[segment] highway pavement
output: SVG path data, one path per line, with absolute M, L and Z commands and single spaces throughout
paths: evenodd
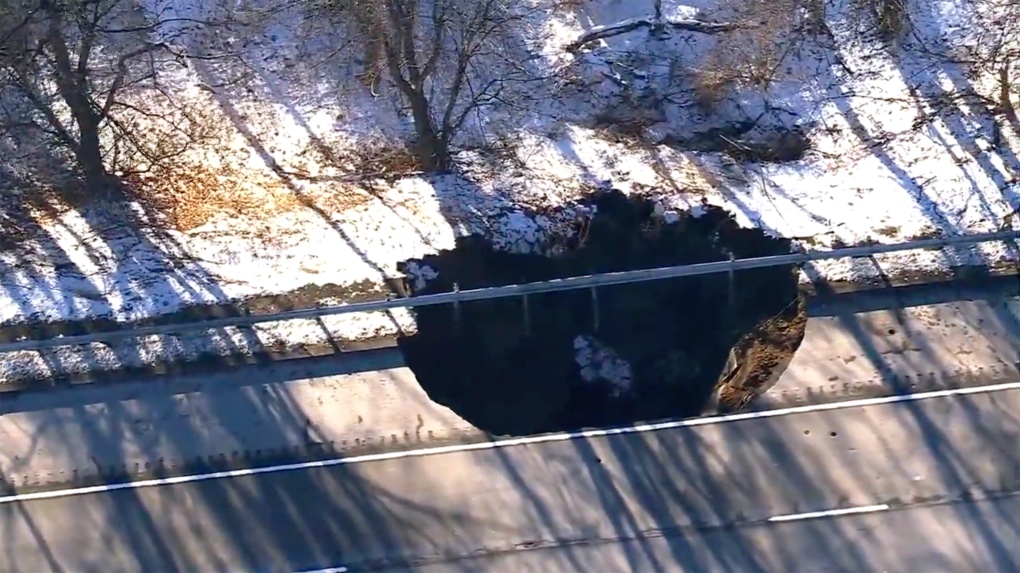
M 1016 516 L 1020 516 L 1020 495 L 1003 499 L 960 502 L 930 506 L 915 506 L 899 511 L 885 511 L 710 531 L 694 536 L 685 535 L 649 536 L 610 542 L 488 555 L 459 565 L 461 569 L 489 573 L 540 573 L 570 571 L 640 572 L 665 571 L 720 572 L 892 572 L 959 573 L 963 572 L 1000 573 L 1020 571 L 1019 531 Z M 451 564 L 439 562 L 416 568 L 421 573 L 446 573 Z
M 0 491 L 4 481 L 50 488 L 63 487 L 70 478 L 108 480 L 110 475 L 138 477 L 149 466 L 180 468 L 228 460 L 242 465 L 318 455 L 324 447 L 346 456 L 487 440 L 486 434 L 468 421 L 468 413 L 455 411 L 431 399 L 395 348 L 324 359 L 242 367 L 207 375 L 141 379 L 112 385 L 95 384 L 17 395 L 0 392 Z M 1020 381 L 1020 293 L 1015 283 L 996 283 L 996 288 L 927 287 L 813 299 L 804 340 L 785 372 L 753 407 L 769 409 L 889 395 Z M 505 415 L 527 419 L 532 412 L 504 403 Z
M 40 492 L 36 496 L 0 498 L 0 572 L 40 573 L 46 571 L 143 572 L 304 571 L 343 567 L 351 571 L 403 568 L 414 563 L 429 571 L 907 571 L 1017 571 L 1020 552 L 1020 514 L 1015 494 L 1020 491 L 1020 384 L 920 399 L 913 397 L 762 412 L 655 427 L 530 439 L 517 444 L 452 446 L 438 452 L 399 453 L 321 467 L 304 466 L 258 474 L 243 472 L 219 479 L 189 478 L 140 487 Z M 833 510 L 871 512 L 834 517 Z

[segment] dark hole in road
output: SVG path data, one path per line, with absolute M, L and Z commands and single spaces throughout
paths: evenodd
M 598 330 L 594 328 L 593 298 L 589 289 L 529 296 L 527 322 L 520 297 L 418 308 L 416 312 L 418 332 L 399 341 L 406 361 L 431 399 L 448 407 L 475 426 L 494 435 L 521 435 L 698 415 L 717 398 L 720 412 L 742 408 L 783 370 L 803 337 L 805 318 L 794 267 L 784 266 L 735 272 L 732 305 L 728 273 L 723 273 L 606 287 L 597 290 Z M 431 267 L 439 274 L 416 294 L 448 292 L 455 282 L 462 289 L 536 281 L 577 275 L 726 260 L 730 251 L 737 259 L 789 253 L 789 241 L 773 238 L 756 229 L 741 229 L 727 211 L 707 206 L 700 217 L 683 214 L 670 225 L 654 214 L 654 202 L 605 190 L 588 198 L 584 204 L 598 207 L 579 243 L 570 244 L 565 254 L 556 258 L 496 250 L 487 240 L 473 235 L 459 240 L 456 248 L 410 262 Z M 631 388 L 624 390 L 603 378 L 584 377 L 575 358 L 577 337 L 590 336 L 631 366 Z

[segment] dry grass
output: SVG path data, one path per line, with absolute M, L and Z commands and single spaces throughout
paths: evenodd
M 223 214 L 245 217 L 262 218 L 300 207 L 299 199 L 281 182 L 268 177 L 261 177 L 262 181 L 251 181 L 255 178 L 253 173 L 231 173 L 200 166 L 189 166 L 185 169 L 160 169 L 145 176 L 134 176 L 127 182 L 135 197 L 147 207 L 153 210 L 162 224 L 177 230 L 186 231 L 198 227 Z
M 343 176 L 323 178 L 290 176 L 228 164 L 216 166 L 190 162 L 157 166 L 147 173 L 128 176 L 123 181 L 132 198 L 149 210 L 154 219 L 150 222 L 163 228 L 186 232 L 221 217 L 262 221 L 281 214 L 310 208 L 329 214 L 361 207 L 373 200 L 373 195 L 356 176 L 345 182 Z M 0 198 L 0 248 L 7 248 L 29 239 L 39 232 L 39 228 L 53 222 L 69 210 L 85 208 L 96 209 L 103 200 L 87 195 L 79 185 L 68 184 L 54 189 L 34 185 L 30 192 L 4 191 Z M 384 177 L 418 171 L 419 164 L 407 147 L 375 145 L 361 148 L 340 160 L 348 169 L 366 177 Z
M 182 231 L 194 229 L 220 216 L 237 217 L 252 220 L 264 220 L 279 214 L 310 208 L 326 213 L 336 213 L 359 207 L 372 200 L 372 194 L 364 188 L 362 182 L 369 179 L 393 177 L 420 171 L 420 164 L 407 146 L 380 143 L 364 145 L 338 152 L 321 142 L 312 154 L 341 172 L 352 174 L 330 176 L 288 171 L 284 169 L 279 172 L 253 170 L 231 164 L 217 166 L 198 164 L 161 167 L 144 177 L 136 177 L 128 182 L 136 197 L 155 212 L 162 225 Z
M 730 94 L 735 85 L 735 79 L 726 70 L 713 67 L 703 67 L 692 70 L 691 78 L 694 100 L 698 107 L 705 111 L 711 111 Z
M 312 207 L 325 213 L 332 214 L 360 208 L 372 202 L 377 195 L 371 188 L 371 182 L 362 185 L 348 184 L 338 184 L 326 186 L 318 186 L 310 188 L 303 196 L 302 204 L 307 207 Z
M 719 8 L 718 19 L 748 23 L 730 32 L 716 36 L 717 44 L 710 49 L 701 65 L 690 72 L 695 102 L 704 110 L 710 111 L 735 89 L 746 88 L 765 90 L 784 73 L 791 58 L 796 58 L 801 45 L 810 37 L 824 27 L 826 13 L 824 0 L 723 0 Z
M 276 176 L 264 176 L 255 181 L 250 172 L 243 178 L 201 168 L 181 173 L 134 182 L 133 187 L 137 198 L 154 211 L 161 224 L 180 231 L 187 231 L 198 227 L 220 216 L 243 218 L 254 221 L 265 220 L 277 215 L 309 208 L 328 214 L 338 213 L 363 206 L 372 200 L 372 194 L 358 184 L 329 181 L 307 185 L 300 190 Z
M 342 167 L 347 172 L 385 177 L 399 176 L 419 172 L 423 169 L 421 163 L 410 146 L 379 142 L 361 145 L 334 160 L 338 167 Z
M 751 1 L 730 7 L 737 21 L 767 21 L 768 25 L 743 28 L 718 37 L 717 44 L 707 52 L 701 65 L 692 69 L 690 75 L 695 103 L 705 111 L 711 111 L 736 89 L 745 88 L 767 89 L 789 53 L 786 40 L 797 22 L 794 18 L 776 12 L 793 7 L 785 5 L 794 0 L 778 2 L 779 7 L 757 0 Z
M 637 121 L 627 121 L 611 125 L 595 124 L 595 132 L 598 137 L 607 141 L 618 144 L 638 147 L 646 145 L 644 137 L 644 130 L 646 126 L 641 122 Z
M 610 109 L 599 113 L 593 118 L 592 127 L 600 138 L 616 143 L 625 145 L 646 146 L 646 134 L 648 129 L 662 121 L 663 117 L 654 113 L 644 113 L 639 109 L 634 111 L 622 112 L 618 109 Z
M 565 12 L 577 14 L 590 4 L 590 0 L 558 0 L 552 4 L 551 10 L 556 11 Z

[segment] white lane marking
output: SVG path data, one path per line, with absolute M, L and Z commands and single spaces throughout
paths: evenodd
M 331 568 L 303 571 L 297 573 L 345 573 L 349 570 L 345 567 L 331 567 Z
M 928 399 L 951 397 L 1020 389 L 1020 382 L 936 391 L 906 395 L 854 400 L 831 403 L 681 420 L 616 428 L 598 429 L 500 440 L 489 442 L 444 446 L 297 463 L 178 476 L 12 495 L 0 497 L 0 504 L 39 500 L 141 488 L 181 484 L 299 470 L 444 454 L 490 450 L 526 445 L 531 445 L 650 432 L 776 417 L 804 413 L 918 401 Z
M 813 512 L 809 512 L 796 514 L 789 514 L 771 517 L 766 521 L 773 522 L 785 522 L 818 518 L 870 513 L 885 511 L 889 510 L 890 506 L 886 504 L 880 504 L 876 505 L 862 506 L 843 509 L 837 509 Z

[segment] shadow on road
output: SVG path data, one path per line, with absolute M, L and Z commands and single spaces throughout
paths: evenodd
M 441 563 L 446 571 L 479 571 L 478 553 L 549 547 L 556 570 L 598 571 L 626 565 L 631 570 L 687 569 L 719 571 L 798 570 L 796 543 L 808 543 L 830 555 L 835 569 L 869 571 L 884 568 L 868 550 L 868 533 L 845 528 L 839 521 L 799 530 L 811 538 L 762 546 L 705 545 L 697 531 L 746 525 L 775 515 L 883 503 L 898 504 L 942 500 L 947 493 L 993 494 L 1020 483 L 1014 448 L 1020 436 L 1020 417 L 1005 404 L 978 412 L 958 402 L 898 404 L 883 419 L 866 409 L 818 414 L 809 427 L 799 415 L 707 425 L 686 430 L 653 432 L 391 460 L 207 481 L 187 485 L 129 489 L 108 494 L 0 504 L 1 551 L 12 571 L 298 571 L 332 566 L 367 567 L 408 562 Z M 216 451 L 216 421 L 228 420 L 240 410 L 260 413 L 250 419 L 260 439 L 308 447 L 308 419 L 298 399 L 306 383 L 262 379 L 251 369 L 251 392 L 153 393 L 139 388 L 115 399 L 99 387 L 81 388 L 81 395 L 50 411 L 11 408 L 37 416 L 49 437 L 89 452 L 115 452 L 130 460 L 138 447 L 156 452 L 193 451 L 197 445 Z M 987 513 L 970 516 L 975 552 L 1010 553 L 1000 531 L 982 520 L 1011 518 Z M 625 541 L 621 562 L 600 562 L 583 548 L 594 542 Z M 865 326 L 850 324 L 877 369 L 884 356 Z M 174 433 L 155 433 L 144 423 L 177 417 Z M 665 538 L 670 554 L 652 552 L 641 539 Z M 217 468 L 225 461 L 214 455 L 195 467 Z M 1005 316 L 973 316 L 973 320 L 1015 320 Z M 230 440 L 242 444 L 252 436 L 233 435 Z M 981 562 L 956 563 L 981 571 Z M 951 369 L 947 363 L 918 366 Z

